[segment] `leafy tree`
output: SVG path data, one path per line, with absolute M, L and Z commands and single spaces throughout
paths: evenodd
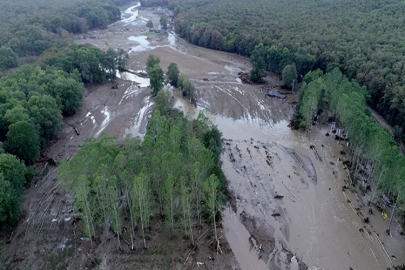
M 183 75 L 182 74 L 179 78 L 178 83 L 180 87 L 182 90 L 183 96 L 189 97 L 191 99 L 195 99 L 196 94 L 196 90 L 194 85 L 193 84 L 188 78 Z
M 216 226 L 216 215 L 218 211 L 219 202 L 218 197 L 219 192 L 218 189 L 219 182 L 218 178 L 214 175 L 209 176 L 204 182 L 205 199 L 206 207 L 208 213 L 213 222 L 214 226 L 214 232 L 215 240 L 218 241 Z
M 169 102 L 169 100 L 171 96 L 169 91 L 161 89 L 158 93 L 155 100 L 156 104 L 156 108 L 160 111 L 161 115 L 166 115 L 167 113 Z
M 28 101 L 29 114 L 39 132 L 40 137 L 42 141 L 41 144 L 45 144 L 46 141 L 50 139 L 55 134 L 61 130 L 62 126 L 62 118 L 61 111 L 56 102 L 51 96 L 45 95 L 39 96 L 33 95 Z
M 193 214 L 192 207 L 192 201 L 193 195 L 191 189 L 187 187 L 184 182 L 186 180 L 183 178 L 181 182 L 182 182 L 181 191 L 181 200 L 182 212 L 183 216 L 182 217 L 182 221 L 186 235 L 190 235 L 191 240 L 191 244 L 194 245 L 194 239 L 193 230 L 194 222 L 192 219 Z
M 9 130 L 7 134 L 8 143 L 13 152 L 20 158 L 28 162 L 34 161 L 39 155 L 40 151 L 38 133 L 34 126 L 30 123 L 25 121 L 20 121 L 10 125 Z
M 79 177 L 76 192 L 76 197 L 75 206 L 76 212 L 80 213 L 84 221 L 85 225 L 85 230 L 90 239 L 93 248 L 93 244 L 92 237 L 95 236 L 94 223 L 94 214 L 91 207 L 91 203 L 89 182 L 84 175 Z
M 222 139 L 222 134 L 215 125 L 211 130 L 207 131 L 203 136 L 203 142 L 206 148 L 212 151 L 216 163 L 218 163 L 220 159 L 221 154 L 225 151 L 223 137 Z
M 11 48 L 2 46 L 1 48 L 0 46 L 0 70 L 3 70 L 9 68 L 17 67 L 18 65 L 19 60 L 18 56 Z
M 167 29 L 167 20 L 168 20 L 166 16 L 164 14 L 160 19 L 160 24 L 163 29 Z
M 290 87 L 293 82 L 297 80 L 297 72 L 295 64 L 293 64 L 285 66 L 282 72 L 282 77 L 283 85 L 286 87 Z
M 166 179 L 164 187 L 165 214 L 168 222 L 167 222 L 169 227 L 171 228 L 173 233 L 175 228 L 174 222 L 174 218 L 176 213 L 176 211 L 175 207 L 177 194 L 176 193 L 177 185 L 176 180 L 173 175 L 169 174 L 167 178 Z
M 132 197 L 134 201 L 134 207 L 133 212 L 136 218 L 140 218 L 141 222 L 141 227 L 143 239 L 144 246 L 145 250 L 147 248 L 146 243 L 145 233 L 146 229 L 149 225 L 150 218 L 152 214 L 152 212 L 150 186 L 149 178 L 142 173 L 139 176 L 135 177 L 134 184 L 133 193 Z
M 170 63 L 168 67 L 168 71 L 167 74 L 170 82 L 174 87 L 178 87 L 179 73 L 179 69 L 176 63 Z
M 20 121 L 24 121 L 28 122 L 29 121 L 29 117 L 28 112 L 22 105 L 17 105 L 11 109 L 7 110 L 4 116 L 4 120 L 10 125 L 16 123 Z
M 20 203 L 22 199 L 23 185 L 25 181 L 25 176 L 26 170 L 24 165 L 14 156 L 10 154 L 0 154 L 0 222 L 0 226 L 14 223 L 18 218 L 21 212 L 20 207 Z
M 150 30 L 151 32 L 151 30 L 154 26 L 152 20 L 148 20 L 147 24 L 146 22 L 146 28 L 147 26 Z
M 263 81 L 263 79 L 262 78 L 267 76 L 268 75 L 266 71 L 262 69 L 257 68 L 253 68 L 250 73 L 249 75 L 249 79 L 254 82 L 258 82 L 259 83 Z
M 149 73 L 152 68 L 156 65 L 159 65 L 160 61 L 159 57 L 158 56 L 153 54 L 149 54 L 148 58 L 147 59 L 146 66 L 147 64 L 146 71 Z
M 154 96 L 163 88 L 164 76 L 163 70 L 161 69 L 159 65 L 154 65 L 149 71 L 150 82 L 152 90 L 152 95 Z
M 121 49 L 118 49 L 116 53 L 117 69 L 120 71 L 125 71 L 127 68 L 127 62 L 129 61 L 129 57 L 128 53 L 124 50 L 120 48 Z

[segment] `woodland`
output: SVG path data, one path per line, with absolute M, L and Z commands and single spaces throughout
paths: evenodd
M 97 48 L 71 44 L 72 34 L 86 31 L 90 28 L 105 27 L 110 23 L 119 20 L 121 16 L 119 8 L 113 2 L 65 1 L 54 1 L 50 8 L 49 1 L 36 1 L 19 1 L 1 1 L 0 18 L 2 32 L 0 54 L 0 69 L 6 69 L 0 78 L 0 222 L 0 228 L 5 228 L 15 223 L 20 215 L 20 203 L 23 199 L 24 187 L 29 186 L 35 174 L 35 170 L 30 165 L 40 156 L 41 150 L 47 147 L 64 125 L 63 117 L 73 115 L 81 105 L 85 83 L 101 83 L 107 79 L 115 78 L 116 70 L 124 69 L 129 56 L 123 51 L 110 49 L 104 52 Z M 25 62 L 29 57 L 31 63 L 34 58 L 36 63 L 21 65 L 17 71 L 9 69 Z M 120 5 L 126 1 L 114 1 Z
M 405 124 L 404 88 L 405 48 L 404 22 L 405 14 L 405 2 L 397 0 L 374 0 L 365 2 L 344 0 L 334 1 L 330 0 L 288 1 L 259 0 L 245 1 L 241 0 L 225 1 L 199 0 L 171 0 L 168 5 L 174 8 L 176 31 L 179 35 L 195 45 L 251 56 L 257 45 L 261 44 L 270 51 L 267 65 L 263 69 L 281 73 L 286 65 L 295 63 L 299 82 L 309 70 L 319 69 L 329 71 L 338 66 L 344 75 L 367 87 L 367 103 L 385 117 L 390 124 L 401 131 Z

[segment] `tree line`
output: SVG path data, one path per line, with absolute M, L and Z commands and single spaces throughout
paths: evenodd
M 11 196 L 5 196 L 3 201 L 0 201 L 0 214 L 8 218 L 0 218 L 0 226 L 11 224 L 17 220 L 19 213 L 19 204 L 22 198 L 21 179 L 6 177 L 7 170 L 19 170 L 22 175 L 26 174 L 25 169 L 19 165 L 20 163 L 29 165 L 39 157 L 40 153 L 63 127 L 63 116 L 73 115 L 81 105 L 84 88 L 84 83 L 100 83 L 109 78 L 114 78 L 116 70 L 124 68 L 128 57 L 126 53 L 121 50 L 110 49 L 105 53 L 94 47 L 88 47 L 74 44 L 61 50 L 55 49 L 47 51 L 36 65 L 23 65 L 16 71 L 0 79 L 0 153 L 6 152 L 7 158 L 19 160 L 10 167 L 5 166 L 0 179 L 0 194 L 7 193 L 12 189 Z M 14 181 L 18 181 L 19 185 L 13 185 Z
M 320 110 L 327 109 L 330 114 L 340 125 L 344 127 L 349 138 L 349 147 L 352 157 L 352 169 L 354 176 L 362 175 L 371 189 L 371 201 L 378 199 L 378 194 L 384 193 L 393 199 L 395 205 L 405 205 L 405 186 L 404 182 L 405 172 L 405 157 L 401 154 L 395 141 L 391 135 L 372 119 L 370 111 L 366 104 L 369 94 L 365 88 L 355 81 L 351 81 L 336 68 L 325 74 L 319 70 L 308 72 L 301 87 L 299 100 L 292 125 L 298 128 L 307 129 L 311 127 Z
M 399 131 L 405 126 L 405 86 L 403 74 L 405 68 L 404 43 L 405 35 L 402 35 L 405 25 L 401 22 L 405 14 L 404 2 L 397 0 L 371 1 L 354 3 L 348 0 L 331 1 L 327 0 L 320 4 L 318 0 L 302 1 L 295 0 L 287 2 L 270 0 L 233 1 L 189 0 L 171 0 L 168 5 L 174 7 L 176 31 L 179 35 L 195 45 L 242 54 L 249 56 L 254 52 L 256 46 L 261 43 L 266 47 L 276 46 L 280 50 L 288 50 L 286 61 L 292 63 L 289 54 L 293 56 L 298 75 L 304 75 L 310 66 L 314 69 L 331 70 L 338 66 L 349 79 L 356 79 L 361 85 L 365 85 L 370 95 L 368 103 L 387 119 Z M 282 73 L 283 60 L 279 66 L 270 67 Z M 298 63 L 297 54 L 303 57 Z M 303 65 L 299 62 L 303 60 L 307 64 Z
M 223 152 L 223 142 L 222 135 L 212 123 L 207 113 L 201 113 L 197 119 L 188 122 L 182 112 L 175 109 L 161 111 L 156 109 L 148 124 L 147 131 L 143 143 L 129 138 L 121 145 L 115 137 L 104 136 L 98 141 L 93 138 L 87 139 L 76 157 L 69 162 L 62 162 L 58 172 L 58 180 L 65 184 L 76 195 L 75 212 L 83 221 L 86 233 L 91 239 L 112 229 L 116 237 L 118 247 L 121 246 L 124 225 L 130 227 L 126 236 L 131 238 L 131 249 L 137 248 L 135 242 L 142 239 L 144 248 L 147 248 L 147 238 L 151 219 L 162 219 L 173 234 L 183 231 L 193 245 L 195 228 L 200 225 L 206 218 L 215 224 L 220 206 L 226 199 L 223 194 L 226 190 L 226 183 L 218 163 L 219 157 L 212 152 L 212 145 L 219 144 Z M 167 107 L 170 96 L 157 102 L 157 107 Z M 158 96 L 165 91 L 160 89 Z

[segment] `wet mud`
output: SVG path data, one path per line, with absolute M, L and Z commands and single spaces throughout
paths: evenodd
M 150 53 L 158 54 L 164 71 L 171 62 L 177 63 L 182 73 L 191 79 L 198 91 L 197 107 L 184 99 L 178 89 L 169 88 L 172 93 L 172 106 L 181 109 L 190 117 L 195 117 L 202 109 L 209 109 L 215 117 L 215 122 L 225 138 L 225 152 L 222 157 L 222 167 L 229 184 L 229 189 L 233 195 L 230 206 L 223 211 L 223 232 L 227 240 L 222 247 L 226 252 L 223 265 L 219 260 L 210 263 L 203 252 L 204 256 L 196 257 L 186 266 L 177 265 L 178 269 L 196 267 L 196 260 L 205 260 L 206 266 L 215 269 L 226 267 L 233 269 L 383 269 L 405 262 L 405 242 L 395 221 L 392 238 L 383 233 L 388 223 L 378 214 L 369 216 L 370 224 L 362 221 L 368 207 L 361 197 L 347 190 L 342 193 L 342 187 L 348 177 L 339 158 L 344 159 L 340 152 L 344 150 L 332 137 L 325 136 L 328 128 L 314 127 L 310 136 L 290 130 L 288 125 L 295 109 L 296 97 L 287 91 L 282 92 L 288 96 L 283 100 L 267 97 L 264 85 L 243 85 L 238 77 L 238 72 L 249 72 L 251 66 L 248 58 L 236 55 L 200 48 L 189 44 L 173 34 L 161 35 L 147 32 L 146 21 L 150 19 L 158 26 L 161 14 L 170 15 L 170 11 L 160 8 L 141 9 L 136 2 L 124 8 L 123 20 L 104 29 L 91 32 L 99 39 L 76 39 L 79 44 L 90 44 L 105 50 L 109 47 L 124 49 L 130 53 L 129 72 L 117 74 L 118 89 L 112 89 L 112 83 L 87 87 L 82 106 L 74 116 L 64 119 L 67 124 L 56 141 L 44 154 L 58 162 L 74 157 L 86 138 L 91 136 L 100 137 L 104 133 L 124 140 L 127 135 L 142 139 L 146 131 L 146 125 L 154 106 L 154 100 L 150 96 L 149 81 L 140 74 L 146 68 L 146 59 Z M 74 255 L 68 247 L 76 246 L 76 231 L 69 222 L 73 217 L 73 198 L 62 192 L 56 180 L 57 166 L 49 165 L 44 171 L 44 176 L 28 193 L 23 207 L 24 216 L 12 237 L 6 254 L 16 270 L 30 264 L 33 269 L 43 269 L 52 254 L 69 258 L 75 257 L 78 262 L 88 262 L 89 245 L 82 245 L 83 251 Z M 116 266 L 121 269 L 134 264 L 134 258 L 141 261 L 146 257 L 114 252 L 110 254 L 100 250 L 94 264 L 103 269 Z M 281 82 L 277 75 L 269 74 L 266 85 L 280 89 Z M 151 255 L 138 265 L 141 270 L 145 262 L 154 258 L 165 260 L 157 244 L 157 255 Z M 183 255 L 173 254 L 173 260 Z
M 195 85 L 198 91 L 197 107 L 192 106 L 176 89 L 172 90 L 172 106 L 182 110 L 191 117 L 195 117 L 202 109 L 209 109 L 215 117 L 215 121 L 226 140 L 226 150 L 223 156 L 223 170 L 229 182 L 229 188 L 234 195 L 231 207 L 223 212 L 223 225 L 227 239 L 242 269 L 306 269 L 306 265 L 311 269 L 381 269 L 404 262 L 404 237 L 388 238 L 384 234 L 386 224 L 378 216 L 370 217 L 372 228 L 366 229 L 363 221 L 353 209 L 361 207 L 360 198 L 350 192 L 342 193 L 341 187 L 348 175 L 338 159 L 342 150 L 333 138 L 323 135 L 328 132 L 314 126 L 310 140 L 307 135 L 289 130 L 288 124 L 295 110 L 296 96 L 280 88 L 281 82 L 277 75 L 269 74 L 266 85 L 243 85 L 238 77 L 238 72 L 249 72 L 251 66 L 248 58 L 236 55 L 196 47 L 171 34 L 165 36 L 148 34 L 141 18 L 125 25 L 131 29 L 119 34 L 120 38 L 104 38 L 107 44 L 115 44 L 130 51 L 130 70 L 144 70 L 147 56 L 151 53 L 159 55 L 163 70 L 172 62 L 177 63 L 182 74 L 186 75 Z M 266 90 L 269 86 L 278 89 L 288 96 L 285 100 L 267 97 Z M 155 9 L 140 9 L 137 16 L 158 21 Z M 103 37 L 94 44 L 103 47 Z M 121 27 L 115 24 L 109 31 L 116 31 Z M 392 261 L 391 255 L 396 255 L 396 262 Z M 360 233 L 361 227 L 368 234 Z M 376 235 L 384 239 L 380 242 Z

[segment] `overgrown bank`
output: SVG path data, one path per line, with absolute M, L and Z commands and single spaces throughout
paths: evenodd
M 331 134 L 339 140 L 348 141 L 351 157 L 350 161 L 345 162 L 346 166 L 351 167 L 353 184 L 355 186 L 359 185 L 364 192 L 370 191 L 369 197 L 370 203 L 376 203 L 382 193 L 386 194 L 403 215 L 403 206 L 405 202 L 405 186 L 404 182 L 405 172 L 405 157 L 401 154 L 393 137 L 372 119 L 370 111 L 366 104 L 368 94 L 365 88 L 360 86 L 357 82 L 348 80 L 337 68 L 325 74 L 319 70 L 308 73 L 305 77 L 301 89 L 299 100 L 292 124 L 295 128 L 309 129 L 317 120 L 320 114 L 324 109 L 332 120 L 337 122 L 337 127 L 343 127 L 345 131 L 341 134 Z

